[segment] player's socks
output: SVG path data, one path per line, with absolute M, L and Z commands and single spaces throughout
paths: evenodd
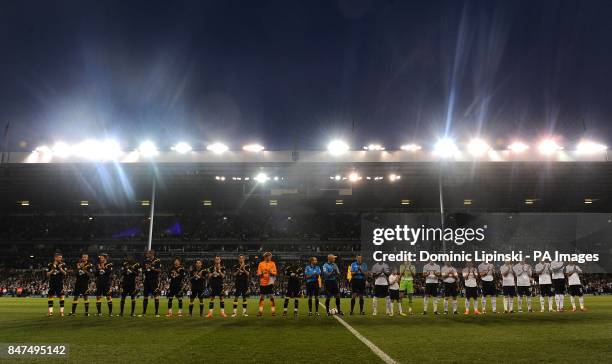
M 71 310 L 71 314 L 74 315 L 76 311 L 77 305 L 77 301 L 73 301 Z
M 494 313 L 498 312 L 496 310 L 497 297 L 491 297 L 492 311 Z M 484 306 L 483 307 L 484 309 Z
M 159 302 L 159 297 L 157 297 L 154 299 L 155 311 L 155 315 L 158 316 L 159 314 L 159 306 L 160 300 Z
M 360 313 L 363 313 L 364 311 L 364 300 L 363 296 L 360 296 L 359 301 Z
M 168 311 L 170 312 L 172 311 L 173 299 L 171 296 L 169 299 L 168 297 L 168 304 L 167 302 Z
M 223 314 L 225 311 L 225 303 L 226 302 L 222 301 L 220 303 L 220 312 Z
M 453 299 L 452 304 L 453 302 L 453 313 L 457 313 L 458 301 L 457 299 Z
M 142 315 L 146 315 L 148 303 L 148 298 L 145 297 L 143 301 L 143 310 Z
M 325 303 L 326 312 L 329 314 L 330 310 L 329 304 L 330 306 L 330 298 L 326 298 Z
M 572 308 L 575 312 L 576 308 L 575 299 L 573 295 L 572 297 L 570 294 L 570 302 L 572 306 Z
M 424 296 L 424 300 L 423 301 L 424 303 L 423 308 L 423 312 L 426 312 L 427 310 L 429 298 L 428 296 Z
M 518 299 L 518 311 L 521 312 L 522 312 L 522 300 L 523 296 L 519 295 L 517 301 Z
M 465 314 L 469 314 L 470 308 L 470 303 L 469 298 L 466 298 L 465 301 Z M 475 301 L 476 303 L 476 300 Z
M 444 299 L 443 306 L 444 312 L 447 313 L 448 311 L 448 298 L 445 297 Z
M 262 299 L 261 297 L 259 301 L 258 311 L 258 315 L 263 315 L 264 301 L 263 297 Z
M 133 298 L 131 300 L 131 315 L 134 316 L 135 312 L 136 304 L 136 300 L 137 299 Z
M 193 312 L 193 305 L 194 307 L 193 301 L 190 301 L 189 306 L 189 315 L 191 316 Z
M 340 297 L 336 297 L 335 300 L 336 307 L 338 311 L 338 313 L 342 314 L 341 306 L 341 302 Z
M 579 296 L 578 300 L 579 300 L 580 309 L 583 310 L 584 310 L 584 297 L 580 296 Z
M 474 305 L 473 303 L 474 309 L 475 310 L 473 311 L 478 312 L 478 299 L 474 299 Z
M 237 297 L 236 297 L 233 302 L 233 315 L 236 315 L 237 313 L 238 301 Z
M 377 309 L 378 301 L 377 297 L 374 297 L 372 303 L 372 305 L 373 315 L 377 315 Z
M 182 312 L 183 304 L 183 300 L 184 299 L 180 298 L 178 300 L 178 313 L 181 314 Z
M 401 301 L 399 301 L 397 302 L 398 308 L 398 310 L 399 314 L 403 316 L 403 311 Z
M 549 311 L 550 312 L 554 311 L 553 310 L 553 301 L 549 295 L 547 298 L 548 305 Z
M 65 302 L 63 298 L 60 298 L 60 315 L 62 315 L 63 317 L 64 311 L 64 304 Z
M 243 309 L 243 315 L 246 315 L 247 313 L 247 299 L 243 297 L 242 307 Z
M 351 298 L 350 307 L 350 312 L 353 313 L 354 311 L 355 301 L 355 297 L 353 297 Z
M 288 305 L 289 301 L 289 299 L 287 296 L 284 300 L 283 309 L 284 314 L 288 313 L 287 312 Z
M 294 314 L 297 314 L 299 309 L 299 301 L 298 299 L 294 299 Z
M 209 314 L 212 314 L 214 309 L 214 301 L 212 300 L 210 301 L 209 302 Z
M 392 308 L 392 304 L 391 300 L 389 296 L 388 296 L 385 298 L 386 314 L 391 314 Z
M 124 312 L 125 301 L 125 297 L 122 297 L 120 300 L 120 315 L 123 316 Z
M 87 300 L 84 302 L 85 310 L 85 314 L 88 315 L 89 313 L 89 303 Z
M 434 297 L 433 302 L 433 312 L 436 313 L 437 313 L 438 309 L 438 298 L 436 297 Z
M 540 296 L 539 298 L 541 310 L 541 312 L 544 312 L 545 308 L 545 300 L 543 296 Z
M 532 310 L 532 300 L 531 296 L 527 296 L 527 308 L 530 313 Z
M 48 314 L 51 315 L 53 314 L 53 299 L 51 298 L 49 299 L 48 300 Z
M 504 312 L 507 312 L 508 310 L 508 302 L 507 297 L 504 296 L 503 299 L 503 304 Z
M 109 315 L 112 315 L 113 304 L 112 300 L 109 300 L 107 303 L 108 308 L 109 312 Z
M 308 297 L 308 308 L 310 313 L 312 313 L 312 297 Z
M 486 308 L 486 296 L 482 296 L 481 299 L 481 304 L 483 312 L 485 312 Z

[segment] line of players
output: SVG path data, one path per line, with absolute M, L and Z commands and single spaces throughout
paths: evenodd
M 579 274 L 583 272 L 573 261 L 566 265 L 561 262 L 548 262 L 543 260 L 535 266 L 535 272 L 525 260 L 515 264 L 506 261 L 501 267 L 504 312 L 513 312 L 514 298 L 518 293 L 518 306 L 521 313 L 523 296 L 527 299 L 527 309 L 531 311 L 531 287 L 534 276 L 538 276 L 541 312 L 545 310 L 544 299 L 548 298 L 548 310 L 553 311 L 552 297 L 554 292 L 557 311 L 562 311 L 566 285 L 565 280 L 567 276 L 572 307 L 576 311 L 575 296 L 579 301 L 581 310 L 585 310 Z M 355 305 L 359 298 L 359 314 L 364 315 L 364 298 L 367 278 L 372 277 L 374 281 L 373 316 L 378 312 L 378 299 L 385 298 L 386 315 L 393 315 L 395 302 L 400 315 L 404 316 L 401 301 L 407 295 L 409 303 L 408 313 L 412 314 L 413 281 L 417 274 L 415 266 L 407 262 L 392 270 L 385 262 L 376 262 L 369 271 L 361 256 L 357 256 L 347 272 L 351 285 L 350 315 L 354 314 Z M 325 308 L 328 315 L 335 314 L 343 315 L 340 305 L 339 281 L 343 278 L 334 256 L 330 254 L 322 267 L 318 265 L 317 258 L 312 256 L 304 269 L 298 265 L 288 265 L 283 274 L 288 277 L 283 310 L 283 315 L 287 314 L 290 299 L 294 300 L 293 312 L 297 315 L 302 289 L 302 281 L 305 281 L 309 312 L 312 317 L 314 304 L 314 315 L 319 315 L 319 298 L 321 285 L 325 294 Z M 204 310 L 204 290 L 207 281 L 210 295 L 207 317 L 213 317 L 215 297 L 219 299 L 221 316 L 226 318 L 225 305 L 224 281 L 228 273 L 222 263 L 221 258 L 216 256 L 210 268 L 205 268 L 202 260 L 197 260 L 188 271 L 179 258 L 175 259 L 169 271 L 168 309 L 167 316 L 173 316 L 173 298 L 178 300 L 178 315 L 182 316 L 183 300 L 183 281 L 188 278 L 190 284 L 189 315 L 193 315 L 194 301 L 198 299 L 200 316 Z M 161 262 L 155 255 L 155 251 L 147 251 L 142 264 L 132 259 L 126 259 L 121 266 L 121 296 L 119 316 L 123 316 L 126 299 L 131 298 L 131 316 L 135 315 L 137 290 L 136 279 L 142 273 L 143 281 L 143 306 L 141 316 L 146 315 L 150 297 L 154 299 L 155 315 L 159 316 Z M 85 315 L 89 315 L 89 285 L 91 277 L 95 277 L 96 314 L 101 316 L 102 298 L 106 298 L 109 316 L 113 311 L 113 303 L 111 295 L 111 275 L 113 267 L 106 254 L 100 255 L 96 264 L 91 263 L 87 254 L 82 254 L 73 272 L 76 277 L 71 315 L 75 315 L 79 297 L 84 299 Z M 465 314 L 469 314 L 472 299 L 475 314 L 486 313 L 486 297 L 490 296 L 492 312 L 496 313 L 495 265 L 482 262 L 477 268 L 469 261 L 461 272 L 465 288 Z M 453 313 L 457 313 L 458 284 L 460 275 L 457 269 L 447 262 L 442 266 L 430 261 L 423 268 L 422 274 L 425 279 L 424 312 L 426 315 L 429 301 L 433 299 L 433 313 L 438 314 L 438 292 L 441 280 L 444 287 L 444 313 L 448 313 L 449 299 L 452 299 Z M 64 314 L 64 279 L 70 271 L 64 262 L 61 254 L 55 254 L 54 259 L 46 268 L 46 274 L 49 279 L 48 306 L 48 316 L 53 315 L 53 298 L 59 298 L 60 316 Z M 271 314 L 275 316 L 274 286 L 278 272 L 271 253 L 267 252 L 258 266 L 256 273 L 259 279 L 260 291 L 258 316 L 263 315 L 265 297 L 269 298 Z M 232 317 L 238 316 L 239 299 L 242 298 L 242 315 L 247 317 L 247 298 L 251 273 L 245 257 L 241 255 L 237 264 L 230 272 L 234 279 L 235 287 Z M 478 311 L 478 294 L 479 280 L 482 294 L 482 311 Z M 331 298 L 335 299 L 336 309 L 330 308 Z

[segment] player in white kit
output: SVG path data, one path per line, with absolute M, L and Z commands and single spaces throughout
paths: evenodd
M 538 276 L 538 281 L 540 292 L 540 302 L 541 312 L 545 312 L 545 296 L 548 304 L 548 311 L 553 312 L 552 287 L 551 269 L 550 267 L 551 263 L 542 258 L 535 266 L 535 272 Z
M 500 272 L 502 276 L 502 283 L 503 299 L 504 313 L 513 313 L 513 309 L 514 297 L 516 293 L 515 282 L 515 275 L 513 270 L 513 266 L 511 261 L 506 261 L 500 268 Z
M 474 314 L 479 315 L 480 313 L 478 309 L 478 297 L 477 282 L 478 272 L 471 261 L 468 261 L 465 268 L 462 271 L 462 275 L 464 280 L 465 294 L 465 315 L 468 315 L 470 312 L 470 299 L 472 299 L 474 308 Z
M 449 297 L 452 297 L 453 314 L 457 314 L 457 301 L 458 291 L 457 287 L 458 273 L 456 269 L 449 262 L 445 262 L 444 266 L 441 269 L 441 274 L 444 284 L 444 314 L 448 314 L 448 303 Z
M 575 312 L 576 310 L 575 297 L 578 297 L 581 312 L 582 311 L 587 311 L 584 305 L 583 288 L 579 276 L 582 272 L 582 269 L 577 265 L 575 261 L 571 261 L 565 268 L 565 271 L 568 277 L 568 282 L 570 298 L 570 301 L 572 305 L 572 311 Z
M 397 303 L 398 311 L 401 316 L 407 316 L 403 312 L 401 303 L 400 290 L 400 276 L 397 269 L 394 268 L 388 279 L 389 287 L 389 292 L 390 306 L 388 310 L 389 317 L 394 315 L 394 302 Z
M 486 312 L 486 297 L 489 296 L 491 301 L 492 311 L 493 313 L 497 313 L 496 308 L 497 289 L 496 288 L 494 278 L 495 271 L 495 267 L 492 263 L 488 262 L 484 262 L 478 265 L 478 272 L 480 276 L 482 288 L 482 313 L 485 314 Z
M 564 267 L 564 263 L 559 261 L 552 261 L 551 263 L 552 279 L 555 296 L 555 301 L 557 309 L 557 312 L 563 312 L 564 308 L 564 297 L 566 289 Z
M 426 287 L 425 288 L 424 302 L 423 311 L 423 315 L 427 314 L 427 309 L 429 298 L 431 297 L 433 301 L 433 313 L 437 315 L 438 314 L 437 310 L 438 292 L 439 278 L 441 274 L 441 270 L 439 265 L 430 260 L 423 268 L 423 275 L 425 278 Z
M 523 260 L 522 261 L 514 265 L 513 270 L 516 276 L 517 292 L 517 296 L 518 312 L 522 312 L 522 303 L 523 297 L 526 297 L 527 304 L 527 308 L 528 312 L 532 312 L 532 293 L 531 291 L 532 267 Z

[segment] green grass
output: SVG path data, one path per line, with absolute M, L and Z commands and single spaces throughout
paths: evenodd
M 380 362 L 379 358 L 337 321 L 326 317 L 308 317 L 306 300 L 301 300 L 301 315 L 296 319 L 292 317 L 255 317 L 257 303 L 253 300 L 249 301 L 249 317 L 202 319 L 198 317 L 156 318 L 150 315 L 144 318 L 120 317 L 83 317 L 81 303 L 76 317 L 45 317 L 47 299 L 24 299 L 0 298 L 0 343 L 68 343 L 71 350 L 65 362 L 111 362 L 124 361 L 145 362 L 261 362 L 268 359 L 274 362 L 310 362 L 324 360 L 328 362 Z M 502 314 L 481 316 L 426 316 L 416 315 L 408 317 L 364 316 L 344 316 L 345 320 L 363 335 L 398 362 L 494 362 L 520 361 L 576 362 L 580 361 L 607 362 L 612 355 L 612 297 L 587 297 L 586 301 L 588 312 Z M 421 312 L 422 300 L 415 300 L 415 312 Z M 343 300 L 343 310 L 348 313 L 349 300 Z M 162 299 L 160 312 L 165 313 L 166 300 Z M 32 362 L 31 358 L 9 362 Z M 71 300 L 65 300 L 68 311 Z M 382 300 L 379 304 L 379 312 L 384 306 Z M 116 311 L 119 300 L 114 300 Z M 139 300 L 137 311 L 142 307 Z M 368 311 L 371 302 L 367 299 Z

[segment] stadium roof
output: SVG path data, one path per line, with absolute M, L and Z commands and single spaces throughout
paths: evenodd
M 424 152 L 392 151 L 353 151 L 334 157 L 325 152 L 303 151 L 269 151 L 257 153 L 227 151 L 221 155 L 204 151 L 184 154 L 161 152 L 153 158 L 99 163 L 73 158 L 52 158 L 35 164 L 30 153 L 11 153 L 0 166 L 0 206 L 3 211 L 19 209 L 17 201 L 29 201 L 30 208 L 51 209 L 79 208 L 79 201 L 88 201 L 89 210 L 129 210 L 138 208 L 139 202 L 150 199 L 153 176 L 157 176 L 159 208 L 173 211 L 194 208 L 203 208 L 203 201 L 209 201 L 212 209 L 230 209 L 269 206 L 274 199 L 274 208 L 290 207 L 294 208 L 323 207 L 334 209 L 439 209 L 439 187 L 441 182 L 445 207 L 493 210 L 564 211 L 612 211 L 612 164 L 608 160 L 607 151 L 586 155 L 560 151 L 548 157 L 517 156 L 507 151 L 496 152 L 476 161 L 460 153 L 449 160 L 442 160 Z

